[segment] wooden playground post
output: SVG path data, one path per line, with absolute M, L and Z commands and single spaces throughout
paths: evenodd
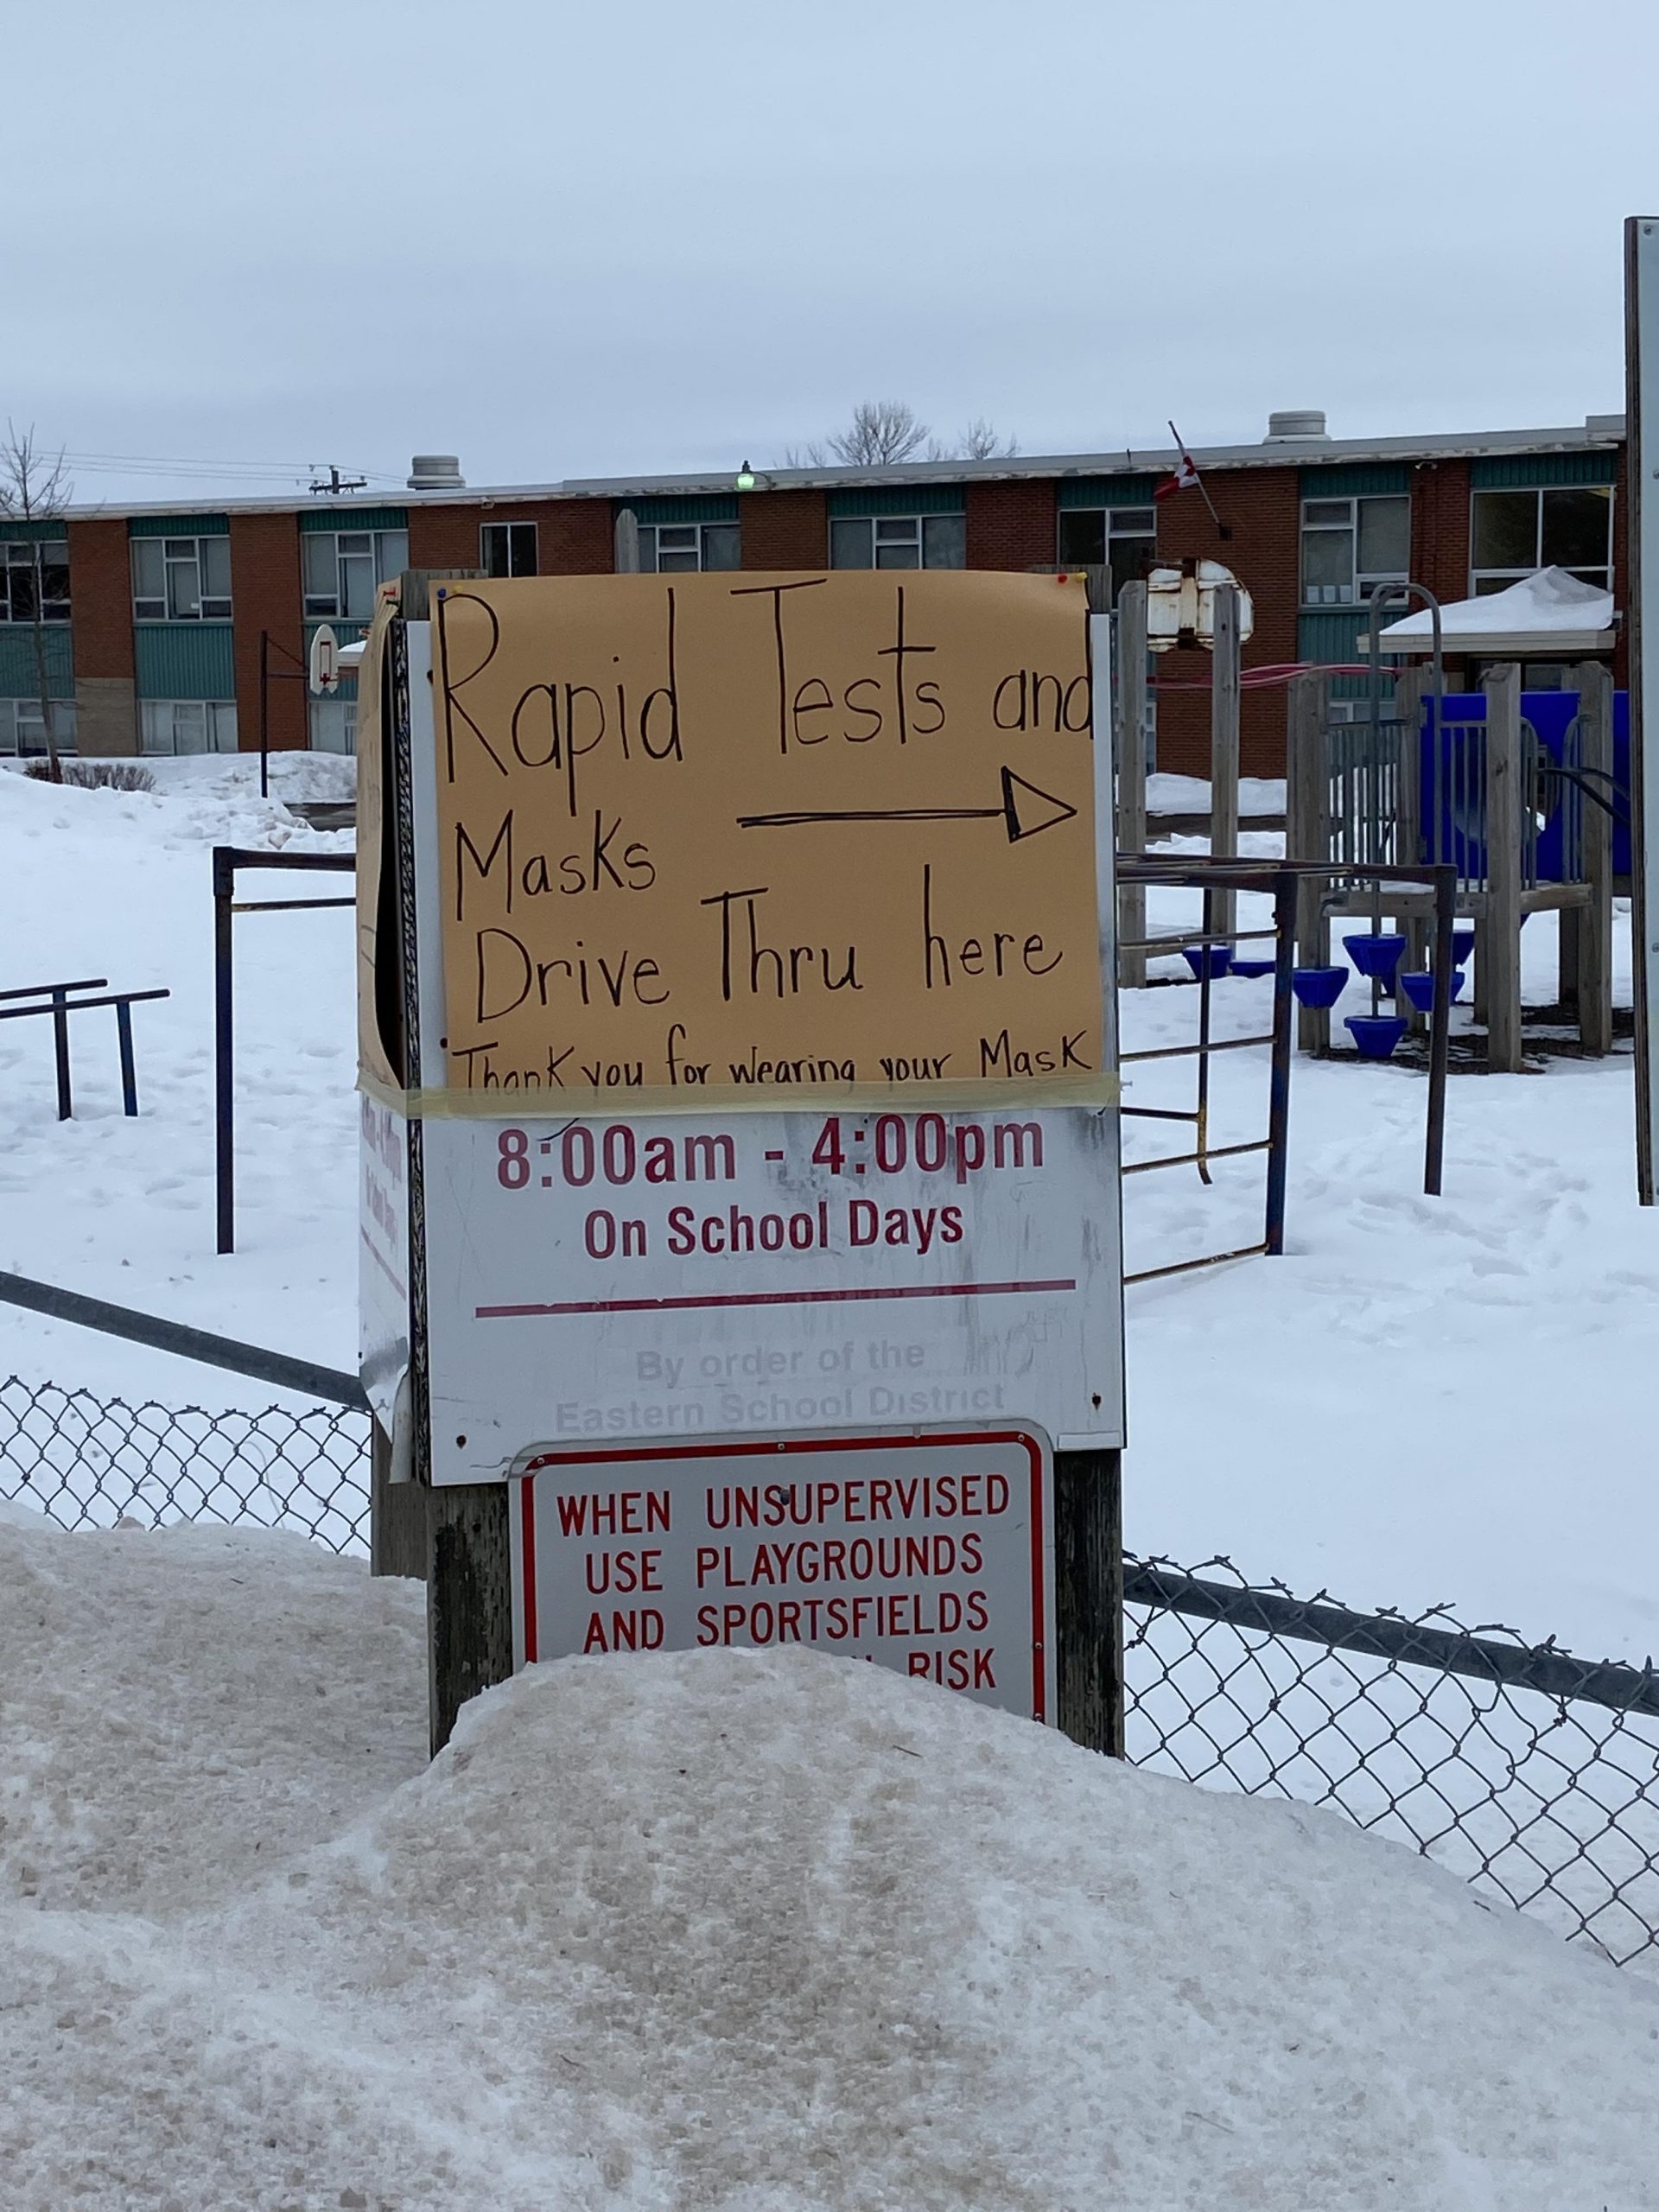
M 1229 583 L 1216 586 L 1213 594 L 1211 673 L 1211 858 L 1236 858 L 1240 820 L 1238 816 L 1240 664 L 1239 607 L 1237 586 Z M 1213 922 L 1218 937 L 1229 938 L 1236 926 L 1236 892 L 1227 888 L 1214 893 Z
M 1478 968 L 1484 973 L 1489 1068 L 1498 1072 L 1521 1072 L 1522 1066 L 1520 958 L 1522 792 L 1519 666 L 1510 662 L 1489 671 L 1486 682 L 1487 714 L 1484 825 L 1486 849 L 1486 893 L 1477 953 Z
M 1580 729 L 1579 766 L 1587 786 L 1581 809 L 1582 872 L 1591 896 L 1587 906 L 1574 912 L 1574 983 L 1581 1048 L 1588 1054 L 1605 1055 L 1612 1051 L 1612 732 L 1613 689 L 1611 671 L 1604 662 L 1589 662 L 1576 670 Z
M 1147 763 L 1145 731 L 1147 687 L 1147 583 L 1134 580 L 1121 586 L 1117 600 L 1116 640 L 1116 687 L 1113 728 L 1116 775 L 1116 844 L 1117 851 L 1139 856 L 1147 846 Z M 1147 938 L 1147 899 L 1144 883 L 1120 883 L 1117 893 L 1118 979 L 1122 988 L 1141 988 L 1147 983 L 1147 954 L 1141 948 Z
M 1324 718 L 1326 683 L 1323 676 L 1309 673 L 1293 677 L 1287 687 L 1287 859 L 1323 861 L 1328 857 L 1329 786 L 1324 766 Z M 1306 877 L 1297 886 L 1296 959 L 1304 967 L 1330 964 L 1330 921 L 1324 906 L 1325 883 Z M 1300 1006 L 1297 1016 L 1299 1049 L 1312 1054 L 1329 1050 L 1330 1011 Z

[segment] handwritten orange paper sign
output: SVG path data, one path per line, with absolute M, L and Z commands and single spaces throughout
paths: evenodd
M 434 674 L 449 1085 L 500 1103 L 537 1090 L 578 1111 L 601 1106 L 785 1105 L 878 1095 L 927 1105 L 1020 1091 L 1061 1101 L 1106 1098 L 1095 856 L 1094 757 L 1086 602 L 1083 580 L 995 574 L 869 572 L 607 576 L 458 582 L 434 589 Z

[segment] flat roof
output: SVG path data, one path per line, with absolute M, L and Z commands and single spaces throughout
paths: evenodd
M 359 509 L 577 499 L 618 499 L 731 495 L 735 490 L 736 468 L 687 474 L 642 475 L 423 491 L 375 489 L 345 497 L 213 498 L 141 503 L 106 501 L 67 508 L 67 518 L 195 513 L 333 512 L 345 518 Z M 1188 448 L 1201 470 L 1261 469 L 1331 463 L 1398 462 L 1618 449 L 1624 439 L 1623 416 L 1598 416 L 1575 426 L 1384 438 L 1274 438 L 1249 444 Z M 889 467 L 754 469 L 756 491 L 868 489 L 1168 474 L 1179 458 L 1177 448 L 1166 446 L 1074 454 L 1006 456 L 976 461 L 906 462 Z

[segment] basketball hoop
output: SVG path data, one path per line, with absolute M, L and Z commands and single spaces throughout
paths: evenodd
M 333 628 L 325 623 L 316 630 L 311 639 L 308 656 L 308 686 L 313 695 L 331 696 L 337 690 L 340 678 L 338 642 Z

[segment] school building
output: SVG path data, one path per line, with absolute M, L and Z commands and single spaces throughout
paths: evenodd
M 32 531 L 0 524 L 0 753 L 39 753 L 44 745 L 35 651 L 39 597 L 55 728 L 84 757 L 258 748 L 263 721 L 271 747 L 351 751 L 355 737 L 352 683 L 320 700 L 297 677 L 315 627 L 327 621 L 343 643 L 362 634 L 378 582 L 410 567 L 475 570 L 496 576 L 610 572 L 622 510 L 637 517 L 642 568 L 668 571 L 947 567 L 1043 572 L 1100 563 L 1120 582 L 1190 556 L 1223 561 L 1252 594 L 1255 617 L 1245 669 L 1351 662 L 1374 586 L 1409 577 L 1447 603 L 1502 588 L 1552 564 L 1625 596 L 1618 503 L 1625 457 L 1622 416 L 1592 416 L 1576 428 L 1389 439 L 1333 439 L 1318 412 L 1273 415 L 1259 444 L 1192 449 L 1204 486 L 1154 498 L 1179 458 L 1173 449 L 853 468 L 810 468 L 473 489 L 449 457 L 420 456 L 397 504 L 365 495 L 74 510 Z M 1210 728 L 1205 655 L 1178 649 L 1156 662 L 1156 766 L 1177 772 L 1206 774 Z M 1242 766 L 1247 775 L 1283 772 L 1283 691 L 1247 687 L 1243 699 Z M 1541 666 L 1526 681 L 1548 686 L 1560 673 Z

